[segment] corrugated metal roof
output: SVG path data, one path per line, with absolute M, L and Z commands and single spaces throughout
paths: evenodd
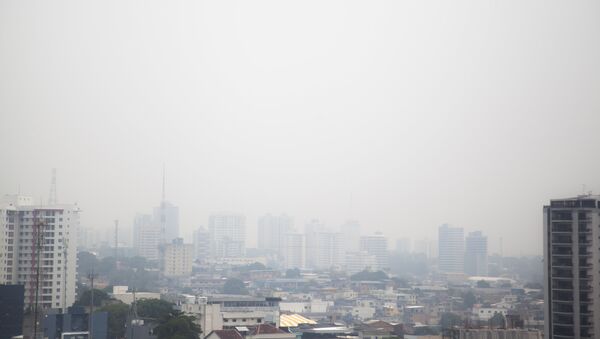
M 297 327 L 301 324 L 317 324 L 317 322 L 313 320 L 309 319 L 298 314 L 281 314 L 280 317 L 280 327 Z

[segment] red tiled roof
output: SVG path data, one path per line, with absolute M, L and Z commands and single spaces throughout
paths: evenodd
M 215 330 L 211 332 L 214 333 L 221 339 L 243 339 L 242 335 L 237 331 L 232 329 L 226 329 L 222 330 Z

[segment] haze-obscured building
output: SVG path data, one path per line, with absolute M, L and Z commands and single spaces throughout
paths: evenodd
M 157 261 L 159 258 L 159 248 L 161 241 L 161 233 L 160 226 L 154 222 L 152 216 L 143 214 L 137 214 L 134 219 L 133 234 L 133 245 L 139 256 L 143 257 L 149 260 Z
M 245 217 L 240 214 L 226 213 L 212 214 L 209 219 L 209 227 L 211 251 L 211 255 L 216 258 L 231 257 L 244 257 L 246 248 L 245 246 L 246 232 Z
M 257 237 L 258 248 L 269 252 L 275 254 L 279 257 L 283 257 L 285 237 L 285 235 L 293 231 L 293 219 L 285 214 L 277 216 L 269 214 L 260 217 L 258 220 L 258 239 Z
M 481 231 L 477 231 L 475 232 L 470 232 L 467 236 L 465 242 L 465 273 L 472 276 L 488 276 L 488 254 L 487 237 L 483 235 Z
M 283 257 L 285 269 L 292 269 L 297 268 L 301 269 L 305 267 L 305 238 L 304 234 L 294 233 L 287 233 L 284 237 Z
M 370 254 L 375 256 L 377 261 L 377 267 L 373 267 L 376 269 L 383 269 L 389 266 L 388 258 L 389 256 L 387 244 L 387 239 L 382 233 L 377 233 L 377 234 L 365 236 L 360 237 L 360 249 Z
M 464 238 L 464 228 L 452 227 L 447 224 L 445 224 L 439 227 L 438 240 L 439 249 L 438 258 L 438 268 L 441 272 L 454 273 L 464 273 L 464 257 L 465 253 Z
M 202 226 L 194 231 L 193 235 L 194 255 L 194 259 L 199 260 L 206 260 L 210 255 L 210 233 Z

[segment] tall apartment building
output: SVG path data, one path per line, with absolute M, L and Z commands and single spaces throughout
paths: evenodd
M 544 219 L 544 260 L 545 294 L 544 311 L 545 339 L 578 338 L 598 338 L 600 334 L 600 196 L 587 195 L 573 198 L 551 200 L 549 205 L 544 207 L 543 211 Z
M 438 268 L 441 272 L 454 273 L 462 273 L 464 270 L 464 256 L 465 252 L 464 239 L 464 232 L 462 228 L 452 227 L 446 224 L 439 227 L 438 238 Z
M 25 285 L 25 308 L 31 308 L 36 302 L 43 308 L 58 308 L 65 310 L 74 303 L 76 290 L 77 250 L 78 229 L 80 225 L 80 210 L 76 205 L 64 204 L 55 204 L 44 206 L 35 205 L 32 198 L 17 195 L 7 196 L 0 202 L 0 284 L 14 284 Z
M 412 243 L 411 238 L 403 237 L 404 238 L 397 239 L 396 242 L 396 252 L 404 254 L 412 253 Z
M 147 259 L 155 261 L 159 259 L 159 247 L 161 243 L 161 229 L 159 225 L 155 223 L 151 215 L 139 214 L 135 216 L 133 228 L 133 246 L 136 250 L 138 255 Z
M 193 236 L 194 254 L 194 258 L 198 260 L 205 260 L 210 257 L 210 233 L 204 227 L 200 226 L 199 228 L 194 231 Z
M 162 201 L 160 206 L 154 208 L 153 213 L 154 223 L 160 226 L 161 233 L 160 236 L 160 242 L 168 244 L 173 240 L 179 237 L 179 208 L 171 203 L 167 201 Z
M 472 276 L 487 276 L 488 272 L 488 257 L 487 236 L 485 236 L 479 231 L 471 232 L 467 235 L 465 243 L 465 273 Z
M 360 225 L 357 221 L 349 220 L 340 226 L 340 230 L 342 234 L 342 239 L 344 246 L 346 252 L 355 252 L 360 250 L 360 242 L 361 230 Z
M 365 251 L 348 251 L 345 255 L 345 269 L 347 273 L 352 274 L 362 271 L 366 269 L 377 269 L 379 266 L 376 256 Z
M 372 268 L 379 269 L 383 269 L 388 268 L 389 264 L 388 259 L 389 256 L 387 246 L 387 239 L 382 233 L 378 233 L 373 235 L 365 236 L 360 237 L 360 247 L 361 251 L 365 251 L 367 253 L 375 256 L 377 264 L 377 267 Z
M 301 269 L 305 267 L 305 237 L 303 234 L 293 233 L 288 233 L 284 235 L 284 244 L 283 251 L 284 269 L 290 269 L 297 268 Z
M 162 262 L 164 263 L 163 274 L 167 277 L 183 277 L 191 275 L 194 255 L 194 246 L 191 244 L 184 244 L 182 238 L 176 238 L 169 244 L 165 245 L 164 251 L 163 253 L 164 257 Z
M 306 261 L 306 265 L 308 268 L 319 269 L 327 269 L 336 266 L 340 266 L 344 264 L 344 252 L 342 233 L 327 231 L 323 225 L 317 220 L 313 220 L 305 225 L 305 234 L 306 240 L 305 245 Z
M 210 237 L 211 255 L 216 258 L 239 257 L 243 257 L 245 254 L 245 242 L 246 238 L 245 217 L 239 214 L 223 213 L 214 214 L 209 217 L 209 229 Z
M 284 239 L 285 235 L 293 231 L 293 219 L 286 215 L 275 216 L 268 214 L 258 218 L 258 236 L 257 241 L 259 249 L 265 250 L 275 254 L 280 257 L 283 257 L 284 245 Z

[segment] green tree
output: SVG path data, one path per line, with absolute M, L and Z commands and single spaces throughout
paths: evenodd
M 123 338 L 125 334 L 125 328 L 127 317 L 129 310 L 129 306 L 123 303 L 117 303 L 113 304 L 107 305 L 99 309 L 99 311 L 104 311 L 108 313 L 108 339 L 116 339 Z
M 506 320 L 503 314 L 499 312 L 497 312 L 489 319 L 489 324 L 491 328 L 505 328 L 506 324 Z
M 301 271 L 297 268 L 293 268 L 295 269 L 290 269 L 286 270 L 285 277 L 291 279 L 300 278 L 301 276 Z
M 104 305 L 106 301 L 111 299 L 105 291 L 97 289 L 94 289 L 94 306 L 98 307 Z M 91 290 L 87 290 L 82 293 L 79 299 L 75 303 L 76 306 L 89 306 L 91 303 L 91 294 L 92 294 Z
M 477 280 L 477 285 L 475 285 L 479 288 L 489 288 L 491 287 L 490 283 L 484 280 L 479 280 L 478 282 Z
M 387 274 L 385 272 L 381 271 L 372 271 L 364 270 L 353 275 L 349 278 L 353 281 L 380 281 L 387 280 L 388 278 Z
M 477 299 L 473 292 L 470 290 L 464 294 L 463 297 L 463 303 L 464 307 L 468 309 L 472 308 L 475 303 L 477 303 Z
M 248 295 L 249 293 L 245 286 L 244 282 L 238 279 L 234 278 L 228 278 L 223 287 L 223 293 L 225 294 L 244 295 Z
M 456 326 L 460 326 L 462 321 L 461 317 L 458 315 L 454 313 L 446 312 L 441 315 L 441 317 L 440 324 L 442 329 L 447 329 L 452 328 Z
M 154 330 L 157 335 L 158 339 L 198 339 L 201 332 L 201 327 L 194 322 L 195 318 L 194 317 L 181 314 L 177 314 L 164 318 Z
M 171 317 L 172 316 L 182 314 L 173 308 L 174 304 L 163 300 L 155 299 L 142 299 L 137 301 L 136 300 L 137 312 L 139 317 L 149 319 L 159 320 Z

